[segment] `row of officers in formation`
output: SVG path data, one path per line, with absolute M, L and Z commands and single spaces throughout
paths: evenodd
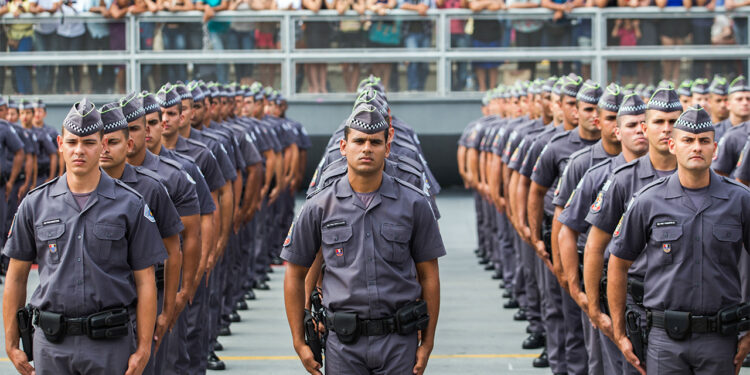
M 134 93 L 98 108 L 86 98 L 74 104 L 63 121 L 60 135 L 44 123 L 44 103 L 22 100 L 18 103 L 19 123 L 0 121 L 0 142 L 3 152 L 1 173 L 7 190 L 0 203 L 8 234 L 3 251 L 7 266 L 3 302 L 3 317 L 7 355 L 20 374 L 198 374 L 226 368 L 214 351 L 222 349 L 217 336 L 231 335 L 229 324 L 241 320 L 237 311 L 248 309 L 245 300 L 255 299 L 253 289 L 266 289 L 271 264 L 280 263 L 281 244 L 294 216 L 294 194 L 301 186 L 310 141 L 302 124 L 285 116 L 287 101 L 276 91 L 257 82 L 250 86 L 198 82 L 165 84 L 157 93 Z M 27 279 L 33 263 L 38 264 L 39 284 L 26 306 Z M 0 111 L 6 111 L 9 103 L 0 103 Z
M 457 156 L 460 173 L 466 187 L 474 190 L 480 261 L 505 288 L 506 308 L 520 308 L 513 319 L 528 321 L 529 337 L 521 344 L 525 349 L 545 348 L 533 364 L 537 367 L 550 367 L 553 374 L 737 374 L 750 349 L 750 335 L 742 335 L 750 326 L 750 255 L 750 191 L 746 186 L 750 180 L 750 86 L 745 78 L 685 81 L 677 89 L 669 82 L 662 82 L 655 88 L 634 90 L 610 84 L 606 87 L 574 75 L 522 83 L 493 90 L 483 99 L 483 117 L 469 124 L 460 138 Z

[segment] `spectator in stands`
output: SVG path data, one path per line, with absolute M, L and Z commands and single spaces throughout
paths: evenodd
M 401 36 L 400 21 L 396 22 L 392 21 L 377 21 L 372 24 L 368 33 L 368 38 L 372 47 L 378 47 L 393 48 L 401 44 Z M 376 63 L 372 65 L 372 74 L 381 78 L 381 83 L 387 91 L 390 85 L 393 68 L 393 63 Z M 386 15 L 389 11 L 397 6 L 397 0 L 367 0 L 368 4 L 368 9 L 379 15 Z
M 307 48 L 320 49 L 330 48 L 332 33 L 331 23 L 324 21 L 313 21 L 304 22 L 304 36 Z M 316 63 L 314 64 L 304 64 L 305 73 L 308 83 L 308 88 L 310 93 L 327 93 L 327 65 Z M 334 0 L 329 1 L 325 0 L 302 0 L 302 4 L 304 8 L 316 13 L 321 10 L 330 9 L 334 8 Z
M 472 46 L 476 48 L 496 48 L 500 46 L 500 42 L 503 34 L 503 29 L 499 21 L 495 19 L 475 19 L 473 23 L 473 27 L 470 34 L 472 35 Z M 498 70 L 499 62 L 472 62 L 477 79 L 479 91 L 484 92 L 497 86 L 498 78 Z M 505 5 L 502 0 L 469 0 L 469 8 L 476 13 L 484 10 L 495 11 L 505 9 Z
M 275 50 L 279 48 L 277 40 L 278 31 L 276 23 L 272 22 L 256 23 L 255 36 L 255 49 Z M 287 0 L 279 0 L 280 3 L 285 3 L 285 7 L 277 6 L 277 0 L 252 0 L 251 7 L 254 10 L 265 10 L 288 9 L 290 5 L 286 5 L 290 3 L 297 9 L 301 9 L 301 0 L 296 0 L 289 1 Z M 266 85 L 274 86 L 279 68 L 278 64 L 261 64 L 258 66 L 259 74 L 256 75 L 259 81 Z
M 162 40 L 164 50 L 185 50 L 187 47 L 187 41 L 189 36 L 188 29 L 192 23 L 165 23 L 162 29 Z M 177 12 L 190 11 L 196 9 L 192 0 L 169 0 L 163 1 L 159 4 L 159 9 L 171 12 Z M 187 80 L 187 68 L 183 62 L 178 64 L 169 64 L 164 67 L 166 75 L 165 79 L 169 82 L 175 82 L 178 80 Z
M 664 19 L 660 21 L 660 36 L 661 44 L 665 46 L 675 46 L 684 45 L 686 41 L 691 33 L 690 23 L 680 19 Z M 680 69 L 680 60 L 664 60 L 662 63 L 662 77 L 667 80 L 675 81 L 679 81 Z M 688 11 L 692 4 L 692 0 L 654 0 L 656 5 L 660 8 L 671 7 L 675 7 L 684 6 Z
M 582 0 L 541 0 L 542 7 L 552 10 L 553 14 L 552 20 L 547 21 L 544 30 L 544 37 L 545 39 L 544 46 L 553 47 L 572 46 L 572 27 L 571 20 L 566 16 L 575 8 L 584 4 Z M 558 76 L 564 75 L 571 71 L 571 61 L 566 61 L 562 63 L 562 71 L 559 66 L 560 61 L 555 61 L 551 63 L 551 74 Z
M 0 27 L 0 51 L 8 51 L 8 41 L 5 27 Z M 5 85 L 5 81 L 6 71 L 4 66 L 0 66 L 0 95 L 2 95 Z M 9 0 L 0 0 L 0 16 L 4 15 L 8 13 L 8 4 Z
M 612 31 L 612 37 L 618 41 L 618 45 L 624 47 L 632 47 L 637 45 L 637 42 L 641 37 L 639 25 L 639 20 L 631 19 L 616 19 L 614 23 L 614 27 Z M 622 84 L 637 83 L 637 63 L 630 61 L 624 61 L 619 63 L 619 68 L 617 76 L 617 80 Z
M 542 38 L 542 28 L 545 24 L 540 20 L 514 20 L 511 24 L 515 32 L 515 42 L 517 47 L 525 48 L 526 47 L 537 47 L 541 46 Z M 508 0 L 507 5 L 508 9 L 524 9 L 537 8 L 541 5 L 541 0 Z M 518 63 L 518 69 L 528 71 L 530 76 L 530 80 L 536 79 L 536 62 L 532 61 Z
M 60 50 L 65 51 L 82 51 L 83 49 L 86 30 L 84 23 L 80 21 L 66 19 L 57 27 L 58 42 Z M 77 94 L 81 92 L 80 88 L 81 76 L 81 65 L 74 64 L 72 65 L 62 65 L 58 67 L 57 82 L 57 92 L 63 94 Z M 75 2 L 72 0 L 64 0 L 60 8 L 63 17 L 77 14 L 83 12 L 83 2 Z
M 40 21 L 35 25 L 33 47 L 34 51 L 52 51 L 61 50 L 58 44 L 58 39 L 56 33 L 60 23 L 59 19 L 45 21 Z M 36 66 L 36 73 L 37 93 L 42 94 L 51 94 L 55 76 L 54 74 L 55 66 L 47 64 Z M 55 0 L 32 0 L 31 12 L 35 14 L 47 13 L 54 14 L 59 10 L 63 2 Z
M 231 50 L 239 50 L 248 51 L 254 49 L 255 39 L 255 22 L 243 22 L 233 21 L 228 32 L 228 44 L 227 48 Z M 237 63 L 234 64 L 237 81 L 243 84 L 249 85 L 252 84 L 253 68 L 253 64 Z M 232 0 L 228 10 L 246 9 L 250 9 L 251 0 Z
M 658 27 L 660 20 L 643 19 L 639 21 L 639 28 L 641 36 L 637 42 L 637 46 L 654 46 L 659 45 L 659 38 Z M 650 62 L 637 62 L 638 82 L 653 82 L 655 78 L 660 76 L 659 70 L 660 66 L 658 63 Z M 650 6 L 652 0 L 617 0 L 619 6 L 637 7 Z
M 7 25 L 8 46 L 11 52 L 28 52 L 32 50 L 33 24 L 17 23 Z M 31 94 L 31 74 L 29 66 L 18 65 L 13 68 L 13 80 L 15 92 L 22 95 Z M 31 0 L 12 0 L 8 5 L 8 12 L 17 18 L 24 13 L 31 13 L 32 4 Z
M 109 15 L 114 19 L 122 19 L 128 14 L 139 14 L 145 12 L 145 5 L 141 4 L 137 5 L 135 0 L 114 0 L 110 6 Z M 110 24 L 110 49 L 114 51 L 124 51 L 126 48 L 126 27 L 124 22 L 114 22 Z M 126 86 L 125 81 L 125 76 L 126 70 L 125 66 L 118 66 L 118 70 L 116 76 L 116 81 L 117 91 L 125 91 Z
M 201 0 L 195 5 L 204 11 L 204 22 L 208 22 L 206 26 L 208 31 L 212 50 L 224 50 L 227 43 L 227 33 L 229 29 L 230 23 L 225 21 L 218 21 L 212 20 L 216 12 L 227 10 L 229 6 L 229 0 Z M 228 64 L 215 64 L 215 71 L 216 73 L 214 78 L 219 82 L 228 82 Z M 205 79 L 212 75 L 210 72 L 210 68 L 205 65 L 201 65 L 201 76 Z
M 366 48 L 366 41 L 361 20 L 343 20 L 339 23 L 338 44 L 339 48 Z M 341 66 L 346 92 L 355 92 L 359 81 L 360 71 L 360 64 L 356 63 L 343 63 Z M 337 0 L 334 7 L 341 16 L 348 10 L 355 10 L 360 16 L 364 15 L 367 6 L 365 0 Z
M 451 48 L 467 48 L 471 46 L 471 37 L 465 33 L 466 21 L 459 19 L 452 19 L 450 22 L 450 28 Z M 470 78 L 469 63 L 461 61 L 455 63 L 455 70 L 452 75 L 452 91 L 461 91 L 466 88 L 472 91 L 474 82 L 470 82 Z M 448 9 L 467 8 L 468 4 L 468 0 L 436 0 L 437 7 L 441 9 Z
M 433 22 L 429 21 L 408 21 L 403 25 L 404 31 L 404 40 L 406 48 L 417 50 L 431 47 Z M 407 62 L 407 77 L 408 91 L 425 91 L 425 84 L 429 71 L 429 65 L 424 62 Z M 417 12 L 421 16 L 426 16 L 428 10 L 435 7 L 434 0 L 399 0 L 399 5 L 400 9 Z
M 88 65 L 88 70 L 91 81 L 92 89 L 93 93 L 105 93 L 109 94 L 114 92 L 114 65 L 102 64 L 101 66 L 95 65 Z M 89 37 L 85 44 L 88 50 L 95 51 L 108 51 L 110 48 L 110 26 L 104 22 L 85 22 Z M 111 4 L 111 0 L 77 0 L 82 2 L 84 11 L 100 14 L 104 18 L 110 18 L 109 7 Z

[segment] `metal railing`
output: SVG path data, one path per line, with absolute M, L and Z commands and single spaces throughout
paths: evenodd
M 689 59 L 704 60 L 741 60 L 745 71 L 750 63 L 750 48 L 747 44 L 723 46 L 702 45 L 621 47 L 607 45 L 608 19 L 674 19 L 711 18 L 722 13 L 744 22 L 750 21 L 750 6 L 729 11 L 719 8 L 712 12 L 702 7 L 694 7 L 688 10 L 678 7 L 660 9 L 655 7 L 636 8 L 577 8 L 567 16 L 573 20 L 591 20 L 591 46 L 535 47 L 455 48 L 451 46 L 450 21 L 455 20 L 552 20 L 552 12 L 545 9 L 517 9 L 495 12 L 473 12 L 462 9 L 430 10 L 424 18 L 408 11 L 394 10 L 384 17 L 367 12 L 364 16 L 351 11 L 341 15 L 329 9 L 315 13 L 308 11 L 258 11 L 242 10 L 218 12 L 213 21 L 270 23 L 278 24 L 279 49 L 227 50 L 182 50 L 154 51 L 141 49 L 139 29 L 142 23 L 201 23 L 203 14 L 197 11 L 175 13 L 165 12 L 129 15 L 120 20 L 103 19 L 100 15 L 84 13 L 70 16 L 66 15 L 64 19 L 85 22 L 125 22 L 126 48 L 121 51 L 47 51 L 0 53 L 0 66 L 36 65 L 95 64 L 125 65 L 128 91 L 140 89 L 142 66 L 150 64 L 218 64 L 274 64 L 280 66 L 280 84 L 282 92 L 293 101 L 320 100 L 351 100 L 350 93 L 313 94 L 298 93 L 295 81 L 296 70 L 299 64 L 312 63 L 327 63 L 427 62 L 431 64 L 435 78 L 435 89 L 417 93 L 392 93 L 392 99 L 411 101 L 465 99 L 478 97 L 481 93 L 451 91 L 452 68 L 455 62 L 573 61 L 591 65 L 591 78 L 603 82 L 608 82 L 607 61 L 652 61 Z M 418 49 L 397 48 L 356 48 L 350 49 L 332 48 L 312 49 L 298 47 L 299 24 L 306 22 L 338 22 L 343 20 L 376 21 L 427 21 L 433 24 L 433 40 L 430 47 Z M 0 20 L 3 24 L 35 23 L 56 19 L 59 15 L 42 14 L 33 16 L 23 15 L 17 18 L 7 15 Z M 47 95 L 48 102 L 69 101 L 69 97 L 61 95 Z M 746 44 L 750 35 L 741 35 Z M 113 95 L 92 95 L 108 98 Z M 749 27 L 743 31 L 750 34 Z

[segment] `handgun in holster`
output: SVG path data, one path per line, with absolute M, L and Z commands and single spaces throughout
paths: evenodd
M 34 307 L 30 305 L 26 305 L 25 307 L 20 308 L 17 312 L 18 327 L 23 350 L 27 356 L 29 362 L 33 361 L 33 343 L 34 327 L 33 323 L 34 315 Z
M 323 363 L 323 352 L 326 345 L 328 329 L 326 315 L 326 311 L 322 304 L 322 292 L 319 288 L 315 288 L 310 296 L 311 306 L 311 310 L 305 310 L 304 326 L 305 328 L 306 343 L 310 347 L 316 361 L 322 365 Z M 323 324 L 325 328 L 324 332 L 319 332 L 319 324 Z
M 305 335 L 305 342 L 310 348 L 313 354 L 315 361 L 322 364 L 322 345 L 315 322 L 310 311 L 305 309 L 304 323 Z
M 646 336 L 641 324 L 641 315 L 638 311 L 631 309 L 627 309 L 625 316 L 626 320 L 626 334 L 632 344 L 634 353 L 641 363 L 645 363 L 645 357 L 647 345 Z
M 550 262 L 553 262 L 551 242 L 552 236 L 552 216 L 544 214 L 542 222 L 542 227 L 541 231 L 542 237 L 543 243 L 544 241 L 545 248 L 550 257 Z

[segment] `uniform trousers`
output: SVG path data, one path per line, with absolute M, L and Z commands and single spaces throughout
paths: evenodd
M 326 343 L 325 375 L 382 375 L 411 374 L 416 361 L 416 352 L 418 344 L 417 332 L 407 335 L 392 334 L 381 336 L 362 336 L 353 344 L 344 344 L 339 341 L 336 334 L 331 332 Z
M 567 364 L 565 352 L 565 335 L 566 331 L 562 308 L 562 291 L 555 277 L 540 258 L 537 263 L 538 280 L 541 280 L 541 296 L 542 300 L 541 305 L 542 320 L 546 334 L 546 341 L 548 356 L 550 367 L 553 373 L 567 373 Z
M 717 333 L 698 334 L 694 332 L 687 340 L 677 341 L 669 337 L 664 329 L 652 328 L 648 338 L 647 363 L 647 371 L 649 375 L 693 374 L 697 375 L 730 374 L 734 373 L 733 359 L 736 353 L 737 345 L 737 336 L 723 336 Z

